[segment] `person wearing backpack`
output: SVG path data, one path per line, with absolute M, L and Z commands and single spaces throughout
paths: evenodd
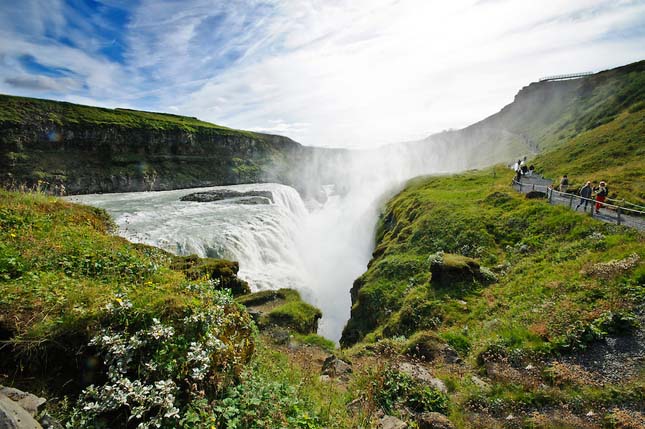
M 600 214 L 599 209 L 605 204 L 602 204 L 605 200 L 608 195 L 608 187 L 606 186 L 606 182 L 602 181 L 600 181 L 598 190 L 596 192 L 596 201 L 595 210 L 596 214 Z
M 567 192 L 569 183 L 567 175 L 565 173 L 562 178 L 560 182 L 559 189 L 560 192 L 565 193 Z
M 593 188 L 592 183 L 591 181 L 587 181 L 585 185 L 580 189 L 579 194 L 581 198 L 579 204 L 575 207 L 576 212 L 578 208 L 584 203 L 583 211 L 587 212 L 586 211 L 587 206 L 590 201 L 592 194 Z

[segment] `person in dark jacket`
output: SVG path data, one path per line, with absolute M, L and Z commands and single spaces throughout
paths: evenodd
M 565 173 L 562 178 L 560 182 L 559 189 L 560 192 L 565 193 L 567 192 L 569 184 L 568 176 Z
M 579 193 L 581 198 L 579 203 L 576 207 L 575 210 L 577 210 L 584 202 L 584 206 L 583 211 L 586 211 L 587 207 L 587 205 L 591 202 L 591 198 L 593 190 L 593 186 L 591 181 L 587 181 L 585 185 L 580 189 Z

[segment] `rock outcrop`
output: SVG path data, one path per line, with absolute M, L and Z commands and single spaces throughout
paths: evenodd
M 0 429 L 40 429 L 43 427 L 34 419 L 39 407 L 47 401 L 46 400 L 29 393 L 24 392 L 15 388 L 0 386 Z
M 264 182 L 275 182 L 295 186 L 302 192 L 314 195 L 320 191 L 320 183 L 328 183 L 329 178 L 320 160 L 346 151 L 306 147 L 286 137 L 231 129 L 184 116 L 120 109 L 106 109 L 54 101 L 0 95 L 0 186 L 18 189 L 36 189 L 57 195 L 160 190 Z M 298 186 L 302 176 L 321 180 L 308 180 L 306 185 Z
M 181 201 L 206 202 L 210 202 L 226 200 L 230 203 L 249 204 L 269 204 L 274 202 L 273 195 L 270 191 L 249 191 L 243 192 L 227 189 L 219 189 L 210 191 L 191 193 L 180 198 Z

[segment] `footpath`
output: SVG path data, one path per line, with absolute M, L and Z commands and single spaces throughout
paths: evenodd
M 608 200 L 600 210 L 600 214 L 596 214 L 594 210 L 595 205 L 595 201 L 591 199 L 587 199 L 587 206 L 585 209 L 584 198 L 572 193 L 565 193 L 552 189 L 553 181 L 537 176 L 523 176 L 520 183 L 514 179 L 512 185 L 515 190 L 527 194 L 533 192 L 536 197 L 542 197 L 548 200 L 549 204 L 567 206 L 572 210 L 584 212 L 598 220 L 606 222 L 635 228 L 641 231 L 645 231 L 645 208 L 639 209 L 619 206 L 611 203 L 616 200 Z M 582 205 L 576 210 L 576 209 L 582 200 Z

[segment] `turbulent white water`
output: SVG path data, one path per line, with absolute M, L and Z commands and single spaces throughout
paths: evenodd
M 123 236 L 133 241 L 147 243 L 181 255 L 193 254 L 239 261 L 240 277 L 248 281 L 253 290 L 291 288 L 299 290 L 304 299 L 320 308 L 324 314 L 319 329 L 320 334 L 337 341 L 350 314 L 350 289 L 354 280 L 366 270 L 374 245 L 374 228 L 383 202 L 408 179 L 421 174 L 462 169 L 466 166 L 462 158 L 449 152 L 438 154 L 436 150 L 421 152 L 404 147 L 392 147 L 381 150 L 357 152 L 336 163 L 328 162 L 324 165 L 342 185 L 341 194 L 336 193 L 333 186 L 326 187 L 329 198 L 323 205 L 309 200 L 306 205 L 292 187 L 276 184 L 257 184 L 152 192 L 76 196 L 69 199 L 106 209 L 114 218 Z M 271 191 L 274 204 L 244 205 L 225 200 L 216 202 L 181 202 L 180 197 L 199 191 L 222 188 L 240 191 Z
M 299 290 L 304 299 L 320 307 L 324 314 L 320 329 L 322 335 L 338 341 L 343 325 L 349 316 L 350 300 L 347 279 L 336 281 L 334 290 L 322 290 L 331 286 L 324 268 L 332 248 L 321 249 L 319 243 L 325 240 L 326 216 L 321 216 L 324 207 L 316 206 L 308 210 L 297 192 L 292 187 L 276 184 L 244 185 L 177 190 L 172 191 L 82 195 L 68 198 L 73 201 L 107 209 L 119 227 L 119 234 L 134 242 L 150 244 L 180 255 L 192 254 L 234 260 L 240 263 L 239 276 L 249 282 L 253 290 L 274 289 L 285 287 Z M 213 202 L 199 202 L 179 201 L 182 196 L 195 192 L 223 188 L 242 192 L 252 190 L 271 191 L 275 203 L 251 205 L 236 204 L 229 200 Z M 333 205 L 339 198 L 332 196 L 327 203 Z M 358 276 L 364 265 L 355 269 Z M 333 269 L 330 276 L 334 278 Z

